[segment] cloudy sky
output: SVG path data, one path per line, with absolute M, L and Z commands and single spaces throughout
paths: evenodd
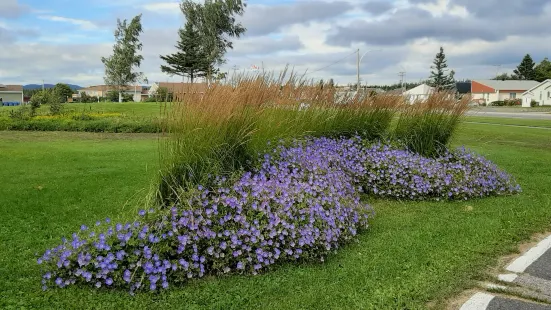
M 236 41 L 223 69 L 232 73 L 234 66 L 241 71 L 250 69 L 253 65 L 277 72 L 288 65 L 312 78 L 334 79 L 339 85 L 354 82 L 356 78 L 356 50 L 365 55 L 361 64 L 361 83 L 376 84 L 399 82 L 398 72 L 405 71 L 407 81 L 416 81 L 428 77 L 431 63 L 440 46 L 444 47 L 450 68 L 455 69 L 457 79 L 490 78 L 500 72 L 510 72 L 528 52 L 536 62 L 551 55 L 551 1 L 547 0 L 249 0 L 242 22 L 248 30 L 246 36 Z M 116 18 L 129 19 L 142 12 L 144 32 L 142 36 L 144 61 L 142 69 L 151 83 L 158 81 L 181 81 L 176 77 L 171 77 L 160 72 L 160 55 L 174 52 L 178 28 L 184 24 L 177 0 L 92 0 L 84 1 L 62 0 L 0 0 L 0 83 L 7 84 L 48 83 L 65 82 L 85 86 L 103 83 L 103 65 L 100 58 L 111 53 Z

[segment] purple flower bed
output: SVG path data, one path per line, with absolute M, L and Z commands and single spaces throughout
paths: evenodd
M 298 141 L 287 147 L 279 146 L 271 153 L 265 155 L 258 169 L 243 174 L 235 180 L 217 179 L 215 188 L 207 189 L 200 187 L 189 193 L 187 204 L 175 206 L 168 210 L 139 211 L 139 220 L 127 224 L 96 223 L 101 233 L 89 230 L 86 226 L 56 247 L 45 252 L 38 262 L 44 266 L 43 288 L 64 287 L 77 283 L 98 287 L 124 287 L 131 291 L 166 289 L 171 284 L 211 274 L 239 273 L 258 274 L 279 263 L 300 260 L 323 260 L 327 255 L 355 237 L 359 231 L 368 227 L 368 220 L 373 213 L 372 208 L 359 200 L 362 190 L 374 195 L 403 199 L 439 198 L 454 199 L 510 194 L 521 191 L 510 176 L 482 157 L 461 149 L 447 154 L 437 159 L 428 159 L 404 150 L 379 144 L 366 146 L 359 138 L 347 139 L 314 138 L 303 142 Z
M 218 188 L 209 190 L 199 187 L 189 200 L 189 205 L 176 206 L 167 212 L 158 211 L 150 213 L 140 212 L 141 220 L 133 223 L 119 224 L 108 227 L 100 235 L 89 231 L 85 226 L 62 244 L 45 252 L 38 262 L 45 265 L 42 288 L 59 287 L 80 283 L 98 287 L 126 287 L 132 292 L 141 289 L 155 290 L 168 287 L 171 282 L 180 282 L 192 278 L 200 278 L 207 274 L 238 273 L 256 274 L 280 262 L 308 259 L 323 260 L 326 255 L 354 237 L 360 229 L 366 229 L 373 209 L 360 201 L 359 192 L 352 171 L 363 170 L 361 162 L 355 159 L 361 147 L 352 140 L 317 139 L 278 149 L 277 156 L 266 155 L 261 167 L 257 171 L 244 173 L 235 184 L 223 179 L 218 180 Z
M 426 158 L 406 150 L 379 144 L 375 144 L 366 149 L 367 158 L 365 164 L 368 172 L 363 179 L 364 188 L 367 193 L 383 197 L 418 200 L 430 198 L 443 199 L 465 199 L 498 195 L 508 195 L 517 193 L 521 191 L 520 187 L 511 176 L 483 157 L 461 148 L 452 152 L 448 151 L 442 156 L 436 159 Z

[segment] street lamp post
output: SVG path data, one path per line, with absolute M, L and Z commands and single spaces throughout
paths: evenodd
M 360 58 L 360 50 L 358 47 L 357 52 L 357 86 L 356 91 L 359 92 L 360 88 L 360 64 L 366 54 L 373 51 L 381 51 L 381 49 L 371 50 L 366 51 Z

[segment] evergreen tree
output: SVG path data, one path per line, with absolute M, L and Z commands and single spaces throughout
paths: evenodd
M 524 80 L 534 80 L 536 77 L 535 64 L 533 60 L 529 54 L 526 54 L 521 62 L 514 71 L 515 75 L 517 75 L 519 79 Z
M 331 78 L 328 83 L 328 84 L 330 88 L 334 88 L 335 86 L 334 80 Z
M 448 69 L 446 57 L 444 53 L 443 47 L 440 47 L 440 51 L 436 54 L 435 58 L 431 67 L 431 74 L 429 80 L 429 84 L 431 87 L 435 87 L 438 91 L 443 90 L 447 90 L 455 88 L 455 80 L 454 75 L 455 73 L 452 69 L 449 74 L 447 73 Z
M 209 54 L 201 40 L 201 35 L 191 21 L 194 17 L 190 14 L 195 14 L 195 11 L 191 11 L 186 17 L 188 19 L 184 28 L 179 30 L 180 39 L 175 47 L 179 50 L 176 53 L 159 57 L 166 62 L 166 65 L 161 65 L 161 71 L 172 75 L 176 75 L 184 77 L 189 77 L 192 84 L 196 78 L 204 77 L 210 72 L 214 72 L 213 64 L 209 60 Z
M 539 82 L 543 82 L 544 80 L 551 79 L 551 62 L 547 57 L 539 63 L 535 68 L 535 79 Z
M 115 43 L 113 49 L 113 55 L 107 58 L 102 57 L 102 61 L 105 66 L 105 75 L 104 80 L 106 84 L 111 86 L 116 90 L 119 95 L 119 102 L 123 102 L 121 92 L 128 87 L 129 84 L 147 80 L 141 72 L 136 72 L 134 68 L 139 68 L 143 60 L 143 56 L 137 53 L 142 49 L 142 44 L 139 39 L 140 32 L 143 32 L 141 22 L 141 14 L 132 19 L 128 24 L 126 20 L 123 21 L 117 20 L 117 28 L 114 34 L 115 38 Z

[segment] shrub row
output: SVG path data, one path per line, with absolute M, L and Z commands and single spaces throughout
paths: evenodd
M 161 127 L 159 121 L 148 120 L 122 119 L 114 118 L 110 118 L 83 120 L 69 118 L 41 119 L 0 119 L 0 130 L 36 131 L 64 131 L 87 132 L 100 132 L 123 133 L 157 133 L 161 131 Z

